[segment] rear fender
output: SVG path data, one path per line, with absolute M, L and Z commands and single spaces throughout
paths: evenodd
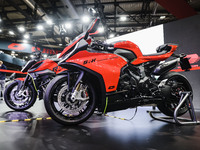
M 99 111 L 102 112 L 103 112 L 103 111 L 105 107 L 106 101 L 105 102 L 106 96 L 106 91 L 104 81 L 102 76 L 96 72 L 93 71 L 80 65 L 72 63 L 66 63 L 66 62 L 61 64 L 60 63 L 61 67 L 67 68 L 70 72 L 73 71 L 84 71 L 84 79 L 88 80 L 91 84 L 92 83 L 96 93 L 97 105 Z M 67 72 L 66 70 L 66 74 L 67 76 Z M 63 73 L 62 76 L 64 75 Z

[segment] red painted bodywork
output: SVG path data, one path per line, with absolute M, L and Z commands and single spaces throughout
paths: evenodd
M 41 63 L 42 61 L 42 64 L 36 69 L 32 71 L 27 71 L 30 73 L 34 72 L 41 71 L 48 69 L 54 71 L 56 74 L 65 70 L 66 70 L 66 69 L 59 66 L 58 65 L 55 61 L 49 59 L 45 59 L 45 60 L 40 61 L 35 64 L 36 66 L 37 63 Z
M 120 76 L 120 73 L 121 69 L 128 63 L 123 58 L 118 55 L 112 53 L 100 52 L 90 52 L 85 50 L 77 53 L 71 57 L 65 62 L 68 62 L 75 63 L 90 69 L 102 75 L 105 84 L 106 92 L 111 92 L 116 90 Z M 158 60 L 159 61 L 164 60 L 170 57 L 176 49 L 178 45 L 169 45 L 172 47 L 170 51 L 171 52 L 169 52 L 165 54 L 152 56 L 144 56 L 137 45 L 129 41 L 123 41 L 114 44 L 114 47 L 117 48 L 125 49 L 134 52 L 137 57 L 136 59 L 132 61 L 133 66 L 134 65 L 138 65 L 145 62 Z
M 170 57 L 174 52 L 177 48 L 177 45 L 170 45 L 172 48 L 170 52 L 160 55 L 146 55 L 144 56 L 141 52 L 141 51 L 137 45 L 129 41 L 123 41 L 121 42 L 115 43 L 114 46 L 115 48 L 119 48 L 129 50 L 133 52 L 136 56 L 137 58 L 134 60 L 132 62 L 133 65 L 137 65 L 145 62 L 152 61 L 161 61 L 166 59 Z
M 29 69 L 28 73 L 30 73 L 46 70 L 48 69 L 54 71 L 56 74 L 66 70 L 68 70 L 57 65 L 57 63 L 52 60 L 48 59 L 44 60 L 43 60 L 36 63 L 35 65 L 39 63 L 43 62 L 37 69 L 33 70 L 30 71 Z M 26 79 L 24 78 L 17 78 L 14 80 L 18 80 L 23 81 Z
M 85 51 L 81 51 L 66 61 L 78 64 L 90 69 L 102 75 L 102 76 L 104 80 L 106 91 L 107 92 L 115 91 L 116 90 L 120 74 L 120 71 L 123 66 L 127 64 L 127 62 L 119 56 L 109 53 L 96 53 Z M 83 62 L 88 61 L 87 65 Z M 109 89 L 109 87 L 112 87 L 112 89 Z M 91 61 L 95 59 L 95 61 Z

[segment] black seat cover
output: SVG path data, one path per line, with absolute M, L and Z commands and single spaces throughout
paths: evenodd
M 168 45 L 168 44 L 164 44 L 160 46 L 156 49 L 157 53 L 159 53 L 163 51 L 170 51 L 171 50 L 171 46 Z

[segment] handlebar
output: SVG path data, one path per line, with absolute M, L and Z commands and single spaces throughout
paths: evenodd
M 113 44 L 110 44 L 104 43 L 101 41 L 96 41 L 92 43 L 91 47 L 96 50 L 105 51 L 114 51 L 115 49 Z

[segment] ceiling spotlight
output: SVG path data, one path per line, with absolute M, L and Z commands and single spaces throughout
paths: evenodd
M 0 29 L 0 32 L 2 32 L 2 29 Z
M 104 31 L 104 27 L 99 27 L 98 29 L 99 33 L 103 33 Z
M 25 34 L 24 37 L 25 39 L 29 39 L 30 37 L 30 35 L 29 34 Z
M 66 29 L 70 29 L 72 26 L 72 24 L 68 22 L 68 23 L 65 24 Z
M 83 23 L 88 23 L 90 20 L 89 16 L 83 16 L 82 19 Z
M 59 45 L 60 46 L 62 46 L 61 42 Z
M 121 16 L 120 19 L 120 21 L 126 21 L 127 19 L 127 17 L 125 16 Z
M 34 55 L 30 55 L 31 58 L 34 58 Z
M 25 27 L 23 26 L 19 26 L 18 29 L 20 32 L 24 32 L 25 31 Z
M 9 31 L 10 36 L 11 35 L 12 35 L 16 34 L 12 31 Z
M 49 25 L 52 25 L 53 23 L 54 22 L 50 19 L 45 22 Z
M 43 30 L 45 28 L 41 25 L 37 25 L 37 29 L 39 30 Z
M 109 38 L 113 38 L 115 35 L 116 34 L 112 33 L 109 35 Z
M 166 18 L 166 16 L 160 16 L 160 18 L 161 20 Z
M 42 55 L 45 57 L 43 58 L 47 58 L 47 54 Z

